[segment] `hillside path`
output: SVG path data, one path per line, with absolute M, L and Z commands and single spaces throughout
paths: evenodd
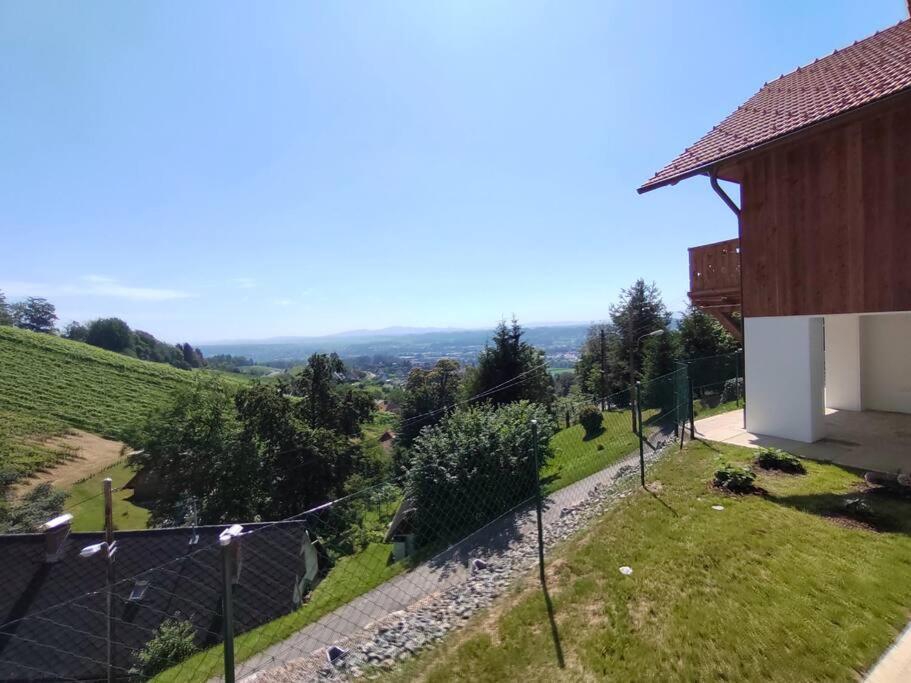
M 497 556 L 519 542 L 536 542 L 536 518 L 534 505 L 530 503 L 499 518 L 415 569 L 395 577 L 369 591 L 239 665 L 236 671 L 236 679 L 253 681 L 257 672 L 283 665 L 310 656 L 331 645 L 342 643 L 376 621 L 463 581 L 470 575 L 470 559 L 482 556 L 486 561 L 495 563 Z M 638 449 L 609 466 L 544 498 L 543 522 L 545 533 L 550 525 L 559 520 L 562 510 L 584 501 L 597 486 L 610 485 L 629 468 L 639 470 Z M 666 438 L 666 434 L 652 434 L 651 440 Z
M 14 497 L 21 497 L 42 483 L 50 483 L 60 490 L 65 490 L 82 480 L 116 463 L 123 455 L 132 449 L 122 442 L 104 438 L 81 430 L 71 429 L 67 434 L 43 440 L 41 444 L 48 448 L 71 453 L 71 457 L 52 467 L 37 472 L 13 488 L 12 493 Z

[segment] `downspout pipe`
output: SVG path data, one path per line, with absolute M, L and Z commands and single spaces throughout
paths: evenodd
M 710 183 L 712 188 L 737 217 L 739 222 L 741 214 L 741 210 L 719 184 L 715 170 L 713 169 L 709 175 Z
M 709 174 L 710 183 L 712 188 L 715 192 L 736 216 L 738 225 L 738 243 L 741 247 L 740 256 L 742 260 L 742 235 L 741 210 L 719 184 L 717 177 L 716 171 L 713 167 Z M 741 302 L 741 320 L 743 341 L 742 348 L 743 358 L 745 363 L 746 329 L 743 302 L 744 304 L 743 279 L 743 270 L 741 263 L 740 276 Z M 745 401 L 744 406 L 744 415 L 743 426 L 746 430 L 746 417 L 747 407 Z M 746 375 L 744 366 L 744 398 L 746 398 Z

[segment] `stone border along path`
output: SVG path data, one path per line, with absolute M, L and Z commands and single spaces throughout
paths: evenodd
M 497 519 L 422 565 L 395 577 L 360 596 L 239 665 L 235 679 L 258 683 L 279 683 L 378 676 L 377 670 L 387 669 L 427 648 L 471 617 L 474 612 L 491 604 L 513 581 L 526 573 L 537 562 L 537 536 L 535 506 L 531 502 Z M 544 498 L 543 518 L 546 547 L 550 547 L 581 530 L 615 500 L 627 496 L 624 485 L 638 479 L 638 449 L 617 462 Z M 658 449 L 645 454 L 647 467 L 660 458 L 668 448 L 676 448 L 667 431 L 650 434 Z M 327 663 L 325 648 L 336 645 L 349 650 L 349 654 L 333 667 Z

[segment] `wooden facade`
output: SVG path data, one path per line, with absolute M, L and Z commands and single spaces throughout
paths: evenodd
M 834 122 L 751 154 L 724 169 L 720 176 L 735 178 L 741 183 L 741 252 L 743 287 L 743 313 L 746 317 L 901 311 L 911 310 L 911 93 L 881 105 L 869 106 L 841 122 Z

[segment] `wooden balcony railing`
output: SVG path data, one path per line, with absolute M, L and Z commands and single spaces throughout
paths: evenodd
M 690 282 L 690 296 L 697 295 L 728 294 L 735 291 L 739 301 L 740 292 L 740 266 L 739 239 L 734 239 L 710 244 L 689 248 Z
M 741 299 L 740 256 L 738 238 L 710 244 L 689 248 L 690 284 L 689 297 L 694 305 L 715 317 L 733 334 L 742 339 L 738 321 L 733 314 L 740 312 Z

